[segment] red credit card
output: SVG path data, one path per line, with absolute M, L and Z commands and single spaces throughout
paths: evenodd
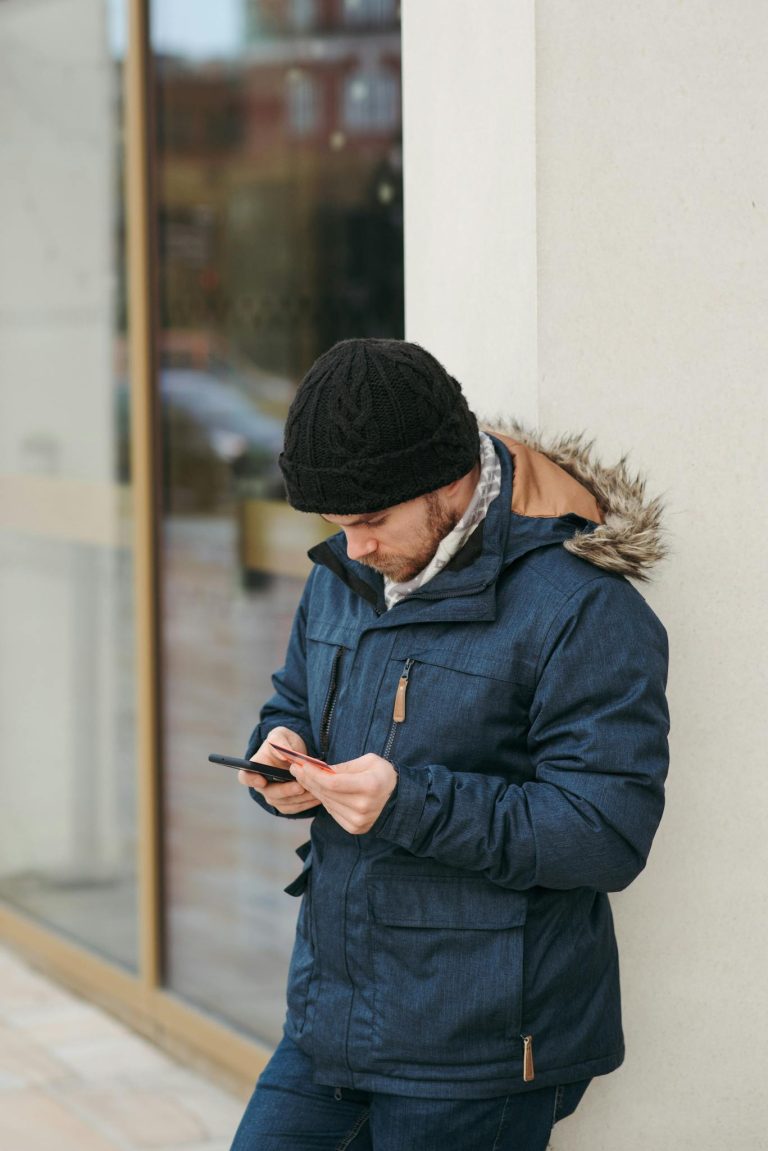
M 286 746 L 280 745 L 268 740 L 271 747 L 290 761 L 310 764 L 328 772 L 333 772 L 333 768 L 323 761 L 315 757 L 294 750 Z

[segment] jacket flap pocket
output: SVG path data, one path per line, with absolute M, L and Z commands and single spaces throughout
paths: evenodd
M 421 877 L 410 876 L 406 879 L 394 878 L 371 878 L 368 883 L 369 908 L 372 920 L 387 926 L 450 929 L 495 930 L 521 926 L 526 922 L 527 897 L 524 893 L 502 889 L 477 879 Z
M 309 874 L 312 864 L 312 847 L 311 840 L 305 842 L 296 849 L 296 853 L 303 862 L 304 866 L 302 872 L 284 888 L 285 893 L 293 896 L 297 896 L 303 894 L 308 884 Z
M 306 634 L 308 640 L 343 646 L 351 648 L 355 646 L 357 634 L 355 629 L 344 625 L 330 619 L 321 618 L 312 620 L 308 623 Z
M 485 641 L 451 643 L 435 644 L 416 649 L 410 637 L 404 637 L 403 641 L 397 644 L 393 650 L 391 658 L 398 661 L 411 657 L 418 663 L 502 682 L 529 684 L 535 678 L 536 661 L 531 655 L 514 648 L 506 649 L 502 646 L 490 651 Z

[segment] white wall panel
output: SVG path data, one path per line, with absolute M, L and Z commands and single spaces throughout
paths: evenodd
M 403 5 L 403 67 L 406 299 L 406 336 L 430 349 L 463 384 L 477 413 L 517 412 L 536 422 L 536 289 L 534 82 L 534 0 L 407 0 Z
M 588 428 L 610 457 L 630 450 L 632 463 L 648 472 L 653 490 L 666 492 L 672 557 L 646 595 L 669 629 L 671 645 L 672 762 L 667 811 L 647 871 L 631 890 L 613 899 L 621 948 L 628 1056 L 625 1069 L 594 1087 L 592 1099 L 552 1141 L 558 1151 L 753 1149 L 768 1145 L 768 1098 L 763 1085 L 768 1056 L 766 848 L 766 677 L 768 545 L 759 503 L 768 487 L 765 301 L 768 297 L 768 87 L 768 7 L 753 0 L 724 5 L 713 0 L 588 0 L 537 3 L 537 86 L 540 415 L 547 428 Z

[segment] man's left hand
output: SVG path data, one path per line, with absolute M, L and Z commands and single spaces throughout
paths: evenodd
M 333 765 L 333 774 L 308 764 L 291 763 L 290 770 L 305 789 L 315 796 L 339 825 L 352 834 L 359 835 L 369 831 L 380 814 L 397 783 L 397 773 L 391 763 L 379 756 L 370 753 L 351 761 Z

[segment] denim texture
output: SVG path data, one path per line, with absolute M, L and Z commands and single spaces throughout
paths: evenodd
M 374 827 L 361 837 L 344 832 L 322 808 L 315 811 L 302 874 L 288 890 L 303 897 L 289 979 L 286 1033 L 314 1063 L 316 1083 L 420 1097 L 481 1099 L 582 1080 L 613 1070 L 623 1059 L 618 958 L 608 894 L 626 887 L 643 869 L 663 808 L 667 765 L 667 633 L 638 591 L 621 575 L 606 572 L 564 550 L 563 541 L 595 526 L 575 515 L 529 518 L 511 513 L 512 459 L 499 441 L 503 491 L 462 553 L 419 592 L 384 612 L 382 580 L 376 573 L 347 559 L 342 535 L 320 546 L 296 616 L 287 657 L 248 746 L 250 756 L 273 727 L 283 724 L 303 735 L 311 752 L 338 763 L 371 751 L 391 759 L 398 771 L 398 786 Z M 394 695 L 408 667 L 405 722 L 393 724 Z M 534 1036 L 535 1081 L 523 1081 L 524 1035 Z
M 287 1038 L 280 1045 L 259 1080 L 234 1139 L 231 1151 L 405 1151 L 410 1148 L 420 1151 L 545 1151 L 553 1124 L 573 1112 L 590 1083 L 586 1081 L 485 1100 L 448 1100 L 380 1094 L 313 1085 L 311 1061 Z

